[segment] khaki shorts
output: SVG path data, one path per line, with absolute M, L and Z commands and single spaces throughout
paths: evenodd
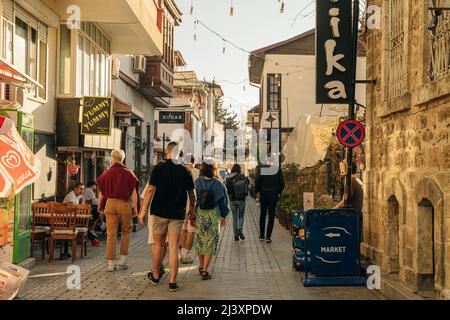
M 156 242 L 154 242 L 153 233 L 153 227 L 154 215 L 149 215 L 148 218 L 148 244 L 150 245 L 152 245 Z M 166 238 L 166 244 L 168 241 L 168 235 Z
M 152 233 L 154 234 L 161 235 L 171 233 L 176 233 L 180 234 L 181 232 L 184 221 L 183 220 L 179 220 L 162 218 L 158 216 L 153 216 Z
M 187 231 L 189 233 L 194 233 L 195 231 L 195 226 L 196 225 L 192 226 L 188 217 L 187 215 L 183 223 L 182 230 L 183 231 Z

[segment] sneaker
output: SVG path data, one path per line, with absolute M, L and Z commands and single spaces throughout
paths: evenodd
M 178 283 L 169 283 L 169 291 L 172 292 L 178 291 L 176 290 L 180 287 L 176 284 Z
M 241 232 L 243 231 L 239 231 L 239 236 L 240 240 L 245 240 L 245 237 L 243 233 Z
M 267 241 L 265 242 L 269 244 L 272 243 L 272 240 L 269 238 L 268 238 L 264 241 Z
M 116 270 L 115 263 L 114 265 L 113 261 L 109 261 L 108 264 L 107 271 L 110 272 L 114 272 Z
M 148 271 L 147 277 L 152 284 L 155 285 L 159 284 L 160 280 L 160 278 L 154 278 L 153 273 L 151 270 L 149 273 Z
M 127 260 L 125 256 L 121 256 L 117 265 L 116 266 L 120 269 L 125 270 L 129 268 L 128 263 L 127 265 Z
M 240 240 L 239 236 L 235 236 L 234 239 L 235 241 L 239 241 Z
M 262 236 L 260 236 L 259 239 L 260 241 L 264 241 L 266 239 Z

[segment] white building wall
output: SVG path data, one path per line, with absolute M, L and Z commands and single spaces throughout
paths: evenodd
M 267 111 L 267 74 L 276 73 L 282 74 L 281 86 L 282 88 L 282 127 L 287 127 L 294 128 L 299 120 L 300 116 L 310 114 L 320 114 L 321 109 L 321 105 L 315 103 L 315 91 L 316 75 L 315 64 L 316 66 L 315 56 L 307 55 L 269 55 L 267 56 L 263 71 L 263 84 L 262 89 L 263 95 L 262 99 L 263 111 L 261 122 L 261 128 L 270 128 L 270 123 L 265 120 L 270 115 Z M 323 105 L 322 115 L 337 115 L 335 110 L 347 112 L 348 105 Z M 358 58 L 357 73 L 357 79 L 366 79 L 366 58 Z M 359 103 L 365 106 L 366 96 L 366 90 L 365 85 L 357 85 L 356 98 Z M 278 119 L 273 124 L 274 129 L 278 127 Z

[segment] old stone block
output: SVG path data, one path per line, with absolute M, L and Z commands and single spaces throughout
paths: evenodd
M 425 143 L 429 143 L 433 140 L 434 136 L 433 130 L 432 132 L 429 128 L 428 130 L 424 131 L 422 135 L 422 139 Z
M 404 254 L 404 263 L 405 267 L 409 268 L 413 268 L 413 249 L 410 247 L 405 247 Z
M 427 127 L 428 120 L 427 116 L 420 115 L 419 117 L 418 115 L 415 121 L 415 130 L 423 129 Z
M 386 135 L 390 135 L 394 132 L 395 128 L 394 122 L 389 122 L 385 124 L 385 133 Z
M 440 152 L 439 155 L 439 164 L 440 168 L 445 169 L 450 169 L 450 145 L 448 144 L 441 146 Z
M 437 121 L 440 122 L 446 121 L 450 120 L 450 104 L 440 109 L 437 113 Z

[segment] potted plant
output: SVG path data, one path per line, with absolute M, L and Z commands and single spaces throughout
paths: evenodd
M 78 174 L 80 166 L 76 164 L 76 160 L 74 159 L 70 160 L 66 160 L 65 163 L 67 167 L 68 173 L 72 176 L 74 176 Z

